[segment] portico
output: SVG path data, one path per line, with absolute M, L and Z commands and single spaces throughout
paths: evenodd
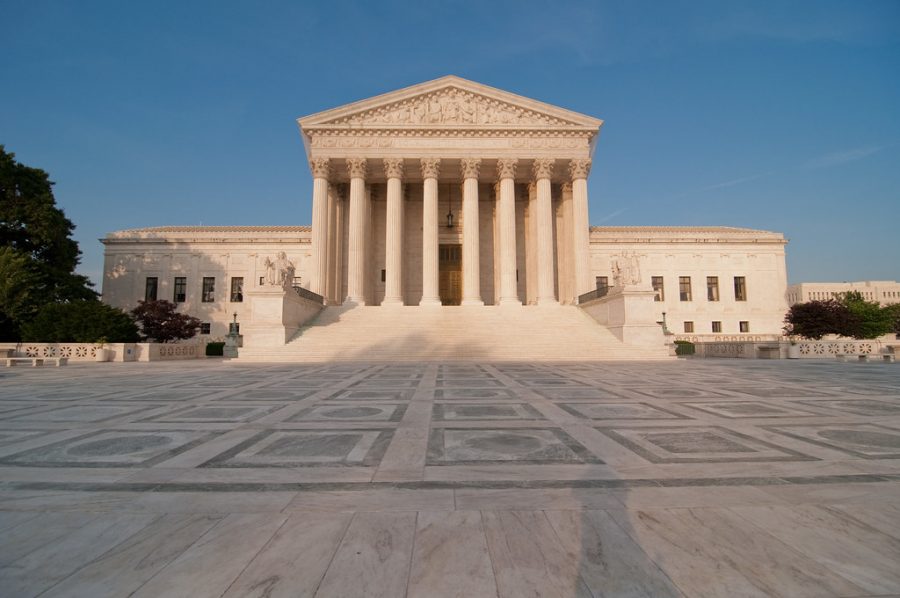
M 298 119 L 313 177 L 312 267 L 309 273 L 309 289 L 325 297 L 326 304 L 391 305 L 450 305 L 569 304 L 594 287 L 590 270 L 587 180 L 593 149 L 602 121 L 452 76 Z

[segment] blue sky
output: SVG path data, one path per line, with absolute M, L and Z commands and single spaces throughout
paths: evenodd
M 5 44 L 0 69 L 0 142 L 23 163 L 47 170 L 55 182 L 56 200 L 74 222 L 83 257 L 81 271 L 98 281 L 102 265 L 101 237 L 108 231 L 141 226 L 310 223 L 311 181 L 295 118 L 450 73 L 604 119 L 589 186 L 592 225 L 730 225 L 781 231 L 788 237 L 788 273 L 790 282 L 900 278 L 900 0 L 806 1 L 430 2 L 65 2 L 0 0 L 0 34 Z

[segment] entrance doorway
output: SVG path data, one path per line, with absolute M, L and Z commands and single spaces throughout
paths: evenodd
M 460 244 L 440 244 L 439 249 L 439 293 L 442 305 L 460 305 L 462 296 L 462 249 Z

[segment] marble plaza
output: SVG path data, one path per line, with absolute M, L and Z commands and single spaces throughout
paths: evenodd
M 0 374 L 0 595 L 6 596 L 583 596 L 883 596 L 900 594 L 900 372 L 891 364 L 706 361 L 642 363 L 424 363 L 238 364 L 213 361 L 19 368 Z

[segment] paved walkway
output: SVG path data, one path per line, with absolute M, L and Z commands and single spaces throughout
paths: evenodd
M 694 359 L 669 363 L 570 364 L 238 365 L 218 361 L 144 364 L 75 364 L 62 368 L 15 368 L 0 373 L 0 596 L 346 596 L 561 596 L 810 596 L 879 596 L 900 595 L 900 365 Z

